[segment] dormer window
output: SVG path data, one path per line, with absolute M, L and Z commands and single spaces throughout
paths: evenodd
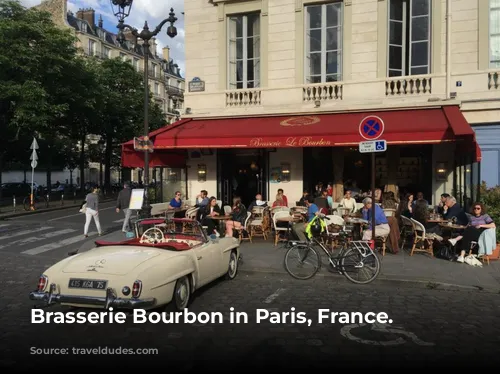
M 87 24 L 84 22 L 82 22 L 82 32 L 87 33 L 88 31 Z

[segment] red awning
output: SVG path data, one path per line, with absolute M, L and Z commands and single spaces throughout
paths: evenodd
M 456 140 L 473 132 L 457 106 L 447 107 L 356 113 L 354 112 L 297 116 L 278 116 L 235 118 L 201 119 L 184 120 L 157 131 L 155 135 L 151 134 L 155 149 L 222 148 L 259 148 L 316 147 L 346 146 L 355 145 L 364 140 L 359 133 L 360 122 L 367 116 L 376 116 L 383 120 L 385 129 L 380 139 L 384 139 L 390 144 L 430 144 Z
M 163 151 L 150 153 L 149 158 L 150 159 L 149 164 L 150 167 L 160 167 L 181 168 L 186 165 L 186 158 L 184 153 Z M 122 167 L 129 168 L 144 168 L 144 152 L 134 151 L 133 142 L 131 147 L 128 142 L 122 145 L 122 150 L 121 159 Z

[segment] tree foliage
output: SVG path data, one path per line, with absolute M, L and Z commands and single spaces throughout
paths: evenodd
M 143 134 L 144 79 L 130 64 L 118 58 L 99 61 L 94 58 L 83 58 L 75 46 L 76 38 L 71 31 L 59 28 L 52 22 L 50 14 L 34 9 L 25 9 L 17 0 L 0 0 L 0 133 L 2 137 L 0 144 L 0 183 L 2 168 L 9 165 L 29 169 L 29 146 L 34 135 L 39 141 L 39 168 L 47 169 L 47 185 L 50 185 L 50 171 L 66 167 L 71 170 L 86 168 L 88 160 L 87 151 L 93 159 L 95 151 L 87 140 L 89 135 L 99 135 L 105 140 L 106 146 L 104 161 L 107 166 L 106 181 L 109 185 L 109 169 L 119 165 L 120 143 Z M 151 131 L 165 125 L 165 115 L 150 95 L 149 119 Z

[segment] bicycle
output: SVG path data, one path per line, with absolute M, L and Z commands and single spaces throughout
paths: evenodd
M 349 237 L 349 233 L 345 231 L 341 231 L 338 236 L 343 241 L 339 254 L 335 255 L 320 242 L 317 237 L 312 237 L 308 242 L 295 242 L 291 244 L 285 255 L 284 260 L 285 269 L 294 279 L 305 280 L 312 278 L 321 269 L 322 263 L 321 254 L 317 252 L 314 246 L 318 246 L 327 255 L 330 266 L 344 276 L 350 281 L 356 284 L 367 284 L 373 282 L 379 275 L 381 266 L 378 256 L 371 248 L 367 241 L 352 241 Z M 292 263 L 297 259 L 297 270 L 305 270 L 305 265 L 312 265 L 311 271 L 305 275 L 301 275 L 292 270 Z M 373 274 L 364 280 L 359 279 L 360 274 L 370 269 L 373 268 Z M 357 279 L 348 272 L 352 269 L 358 275 Z M 326 219 L 319 215 L 317 219 Z
M 33 207 L 31 204 L 31 196 L 29 195 L 23 199 L 23 207 L 25 211 L 36 210 L 37 210 L 43 207 L 47 208 L 49 204 L 47 198 L 44 196 L 33 195 Z

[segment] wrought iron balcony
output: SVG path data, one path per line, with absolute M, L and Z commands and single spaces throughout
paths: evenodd
M 173 86 L 169 85 L 166 85 L 166 89 L 167 93 L 169 96 L 182 97 L 184 96 L 184 90 L 178 87 Z

